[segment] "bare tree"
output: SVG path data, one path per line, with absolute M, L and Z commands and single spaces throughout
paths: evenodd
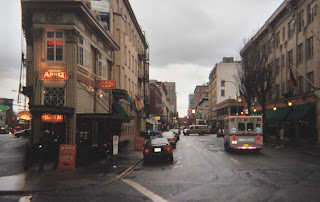
M 269 59 L 269 53 L 271 52 L 272 44 L 271 40 L 268 40 L 268 36 L 262 36 L 258 39 L 254 37 L 247 43 L 245 45 L 241 52 L 242 62 L 241 71 L 239 71 L 240 89 L 242 94 L 246 100 L 248 108 L 250 114 L 250 108 L 255 97 L 260 105 L 262 109 L 261 111 L 262 115 L 265 115 L 267 98 L 271 92 L 272 86 L 274 79 L 272 64 Z

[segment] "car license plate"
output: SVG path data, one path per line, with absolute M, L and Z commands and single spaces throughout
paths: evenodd
M 244 147 L 249 147 L 249 144 L 244 144 Z
M 161 148 L 154 148 L 154 152 L 161 152 Z

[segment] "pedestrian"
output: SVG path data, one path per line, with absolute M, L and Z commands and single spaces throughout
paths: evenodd
M 51 160 L 52 160 L 54 164 L 53 169 L 56 169 L 58 167 L 59 151 L 60 144 L 64 143 L 63 142 L 62 138 L 58 135 L 53 135 L 52 138 L 52 144 L 50 148 L 49 149 L 50 154 L 51 158 Z
M 39 161 L 40 159 L 39 166 L 39 172 L 42 172 L 44 170 L 44 166 L 45 162 L 49 160 L 50 158 L 49 150 L 52 144 L 52 142 L 49 136 L 50 133 L 49 130 L 45 130 L 44 133 L 39 142 L 38 148 L 39 156 Z

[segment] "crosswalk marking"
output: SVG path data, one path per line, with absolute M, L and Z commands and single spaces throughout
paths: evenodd
M 152 200 L 156 202 L 166 202 L 168 201 L 164 199 L 159 196 L 158 195 L 143 187 L 137 183 L 128 179 L 123 179 L 122 181 L 126 183 L 134 188 Z

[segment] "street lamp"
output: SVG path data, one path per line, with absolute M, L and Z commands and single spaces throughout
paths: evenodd
M 224 83 L 228 82 L 233 84 L 236 88 L 236 94 L 235 99 L 238 103 L 237 103 L 237 113 L 236 113 L 238 116 L 238 104 L 240 102 L 242 101 L 240 95 L 238 88 L 238 87 L 235 83 L 231 81 L 222 80 L 220 80 Z

